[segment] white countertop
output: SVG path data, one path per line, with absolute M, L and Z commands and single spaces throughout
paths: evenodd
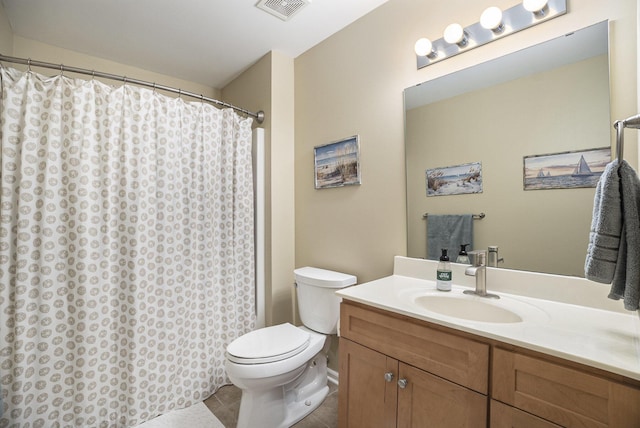
M 397 258 L 394 275 L 340 290 L 336 293 L 344 299 L 362 303 L 378 308 L 544 353 L 598 368 L 640 381 L 640 318 L 636 312 L 610 310 L 608 302 L 603 302 L 604 309 L 598 308 L 596 304 L 586 305 L 569 303 L 571 297 L 565 297 L 558 301 L 552 298 L 540 298 L 536 296 L 547 289 L 556 276 L 526 273 L 521 277 L 512 271 L 507 272 L 511 281 L 515 276 L 523 285 L 523 293 L 504 292 L 503 289 L 518 289 L 512 285 L 508 287 L 499 283 L 502 273 L 487 274 L 487 290 L 502 297 L 497 301 L 474 296 L 462 295 L 463 290 L 469 289 L 469 277 L 464 278 L 462 266 L 455 270 L 452 292 L 437 292 L 435 281 L 422 279 L 415 274 L 421 270 L 431 271 L 436 267 L 432 261 Z M 521 316 L 522 322 L 500 323 L 468 320 L 440 314 L 414 303 L 415 297 L 431 295 L 478 300 L 478 305 L 489 304 L 512 310 Z M 562 292 L 568 295 L 578 289 L 582 300 L 592 287 L 583 279 L 577 277 L 575 283 L 562 283 Z M 535 280 L 545 281 L 545 285 L 535 288 Z M 402 269 L 407 263 L 419 269 Z M 457 285 L 456 275 L 465 285 Z M 566 277 L 561 277 L 557 282 L 568 281 Z M 495 280 L 493 289 L 491 281 L 492 275 Z M 596 294 L 601 287 L 595 286 Z

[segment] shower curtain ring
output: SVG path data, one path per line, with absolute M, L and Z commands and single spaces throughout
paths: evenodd
M 30 72 L 32 71 L 31 66 L 32 61 L 31 58 L 28 58 L 28 71 Z
M 63 76 L 64 74 L 64 65 L 62 64 L 60 64 L 60 75 Z
M 156 90 L 156 84 L 157 83 L 153 82 L 153 91 L 155 94 Z

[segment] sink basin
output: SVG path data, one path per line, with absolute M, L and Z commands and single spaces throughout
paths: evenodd
M 523 318 L 516 313 L 507 309 L 481 300 L 477 297 L 466 298 L 466 296 L 454 295 L 427 295 L 416 297 L 413 303 L 429 311 L 443 315 L 472 321 L 500 323 L 515 323 L 522 322 Z
M 399 292 L 397 297 L 416 313 L 421 313 L 436 318 L 446 318 L 459 322 L 466 321 L 474 323 L 512 324 L 526 322 L 545 322 L 548 318 L 548 314 L 539 308 L 510 295 L 501 295 L 501 299 L 491 299 L 463 293 L 464 288 L 455 286 L 451 292 L 443 292 L 432 289 L 427 289 L 418 287 L 405 289 Z

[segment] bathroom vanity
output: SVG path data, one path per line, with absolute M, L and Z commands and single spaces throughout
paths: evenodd
M 621 303 L 607 300 L 608 287 L 576 278 L 490 268 L 487 274 L 487 290 L 500 294 L 501 299 L 495 301 L 463 294 L 473 283 L 464 277 L 464 265 L 454 265 L 454 289 L 449 293 L 437 292 L 434 280 L 436 263 L 427 260 L 396 257 L 392 276 L 338 291 L 342 298 L 340 332 L 339 426 L 344 428 L 373 427 L 640 427 L 640 320 L 637 315 L 619 310 Z

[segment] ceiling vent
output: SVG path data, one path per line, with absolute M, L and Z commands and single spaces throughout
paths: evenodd
M 259 8 L 285 21 L 287 21 L 294 15 L 299 12 L 302 8 L 311 3 L 312 0 L 261 0 L 255 5 Z

